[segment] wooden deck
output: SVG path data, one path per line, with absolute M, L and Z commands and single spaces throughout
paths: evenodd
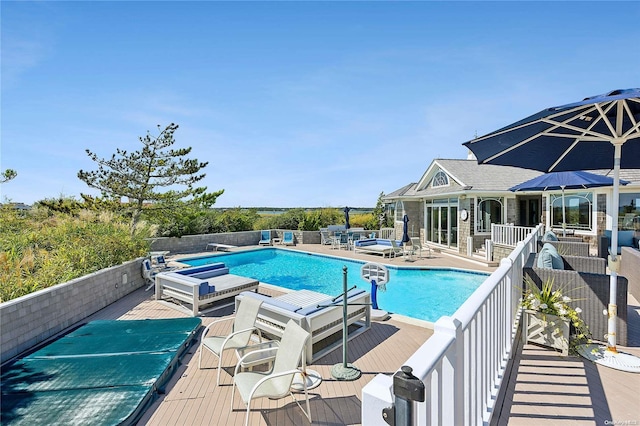
M 509 384 L 507 393 L 499 408 L 500 412 L 494 423 L 500 425 L 526 426 L 543 424 L 566 425 L 640 425 L 640 374 L 620 371 L 596 364 L 577 356 L 562 357 L 558 352 L 530 344 L 520 345 L 514 360 L 512 370 L 507 378 Z M 640 304 L 629 294 L 628 325 L 628 346 L 624 347 L 619 346 L 617 350 L 640 356 Z
M 431 336 L 432 331 L 427 328 L 391 319 L 383 322 L 374 322 L 370 330 L 351 340 L 348 346 L 348 361 L 362 370 L 362 378 L 351 382 L 340 382 L 331 378 L 330 368 L 335 364 L 343 362 L 341 346 L 308 367 L 318 372 L 323 378 L 321 385 L 309 393 L 314 424 L 326 424 L 343 425 L 360 424 L 361 412 L 361 388 L 378 373 L 393 374 L 410 355 Z M 216 358 L 208 353 L 203 358 L 203 370 L 198 369 L 198 346 L 194 346 L 183 360 L 183 364 L 176 372 L 166 389 L 166 393 L 149 408 L 139 423 L 151 425 L 243 425 L 245 408 L 238 395 L 231 412 L 231 377 L 232 369 L 226 368 L 221 377 L 222 386 L 216 387 Z M 186 316 L 179 311 L 154 300 L 151 293 L 141 289 L 101 311 L 88 319 L 127 319 L 168 318 Z M 289 397 L 279 400 L 266 399 L 254 401 L 250 425 L 302 425 L 308 423 L 295 403 Z M 205 326 L 212 321 L 232 314 L 233 305 L 202 317 Z M 224 357 L 224 365 L 231 366 L 235 361 L 235 356 L 231 350 Z M 212 331 L 222 334 L 229 333 L 230 321 Z M 260 288 L 261 293 L 276 294 L 271 288 Z
M 501 425 L 558 424 L 585 425 L 622 424 L 640 424 L 640 374 L 627 373 L 595 365 L 578 357 L 561 357 L 558 353 L 532 345 L 521 345 L 514 360 L 510 375 L 504 379 L 509 385 L 504 399 L 498 402 L 494 423 Z M 338 348 L 308 367 L 320 373 L 323 378 L 322 384 L 310 392 L 313 424 L 330 425 L 361 425 L 361 388 L 378 373 L 393 374 L 432 334 L 431 330 L 421 325 L 395 318 L 382 322 L 374 322 L 371 329 L 349 342 L 348 360 L 362 371 L 362 378 L 352 382 L 340 382 L 331 378 L 331 366 L 342 361 L 342 350 Z M 237 394 L 231 411 L 231 372 L 227 367 L 221 376 L 222 386 L 216 387 L 216 359 L 208 353 L 203 359 L 203 370 L 198 370 L 197 344 L 188 354 L 159 399 L 146 412 L 138 424 L 153 425 L 242 425 L 244 420 L 245 408 Z M 180 317 L 186 315 L 153 299 L 153 294 L 140 289 L 88 319 L 135 319 Z M 300 410 L 290 398 L 278 400 L 258 400 L 253 404 L 250 425 L 303 425 L 308 423 Z M 436 252 L 433 258 L 407 262 L 400 258 L 382 261 L 381 256 L 360 254 L 313 245 L 305 246 L 299 245 L 299 249 L 399 265 L 449 267 L 490 271 L 491 268 Z M 640 356 L 640 305 L 630 296 L 629 325 L 629 346 L 620 349 Z M 218 318 L 231 315 L 234 307 L 230 306 L 202 317 L 204 325 Z M 224 365 L 232 366 L 236 356 L 230 351 L 224 358 Z M 278 294 L 271 288 L 260 287 L 264 294 Z M 221 334 L 228 332 L 227 324 L 216 330 Z

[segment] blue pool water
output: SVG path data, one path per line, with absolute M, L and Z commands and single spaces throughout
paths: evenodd
M 181 262 L 193 266 L 222 262 L 230 269 L 230 273 L 256 279 L 262 282 L 294 290 L 306 289 L 330 295 L 340 295 L 343 287 L 343 266 L 348 268 L 348 289 L 355 285 L 370 291 L 371 285 L 360 277 L 360 269 L 364 262 L 271 248 L 251 251 L 180 260 Z M 423 320 L 434 322 L 443 315 L 452 315 L 458 308 L 488 276 L 487 274 L 445 269 L 418 269 L 389 267 L 390 277 L 386 292 L 378 292 L 377 300 L 380 309 Z

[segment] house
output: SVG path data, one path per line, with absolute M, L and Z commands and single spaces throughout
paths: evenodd
M 556 230 L 562 230 L 562 200 L 561 191 L 543 191 L 511 192 L 509 188 L 538 176 L 541 172 L 507 166 L 479 165 L 471 153 L 469 159 L 434 159 L 417 183 L 411 183 L 386 195 L 383 199 L 394 218 L 396 235 L 401 235 L 404 215 L 409 217 L 408 229 L 410 236 L 418 236 L 435 247 L 465 255 L 476 253 L 485 246 L 485 240 L 491 239 L 491 224 L 532 227 L 540 223 Z M 610 206 L 613 193 L 612 186 L 578 190 L 565 190 L 565 212 L 568 232 L 591 242 L 593 246 L 597 246 L 597 236 L 611 228 Z M 629 181 L 628 185 L 620 187 L 619 230 L 640 227 L 640 170 L 621 170 L 620 178 Z M 589 172 L 613 177 L 613 170 L 593 170 Z

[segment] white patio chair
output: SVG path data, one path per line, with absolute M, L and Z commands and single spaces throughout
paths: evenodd
M 236 349 L 248 346 L 250 338 L 254 331 L 258 331 L 261 341 L 261 334 L 255 323 L 262 301 L 258 299 L 248 297 L 243 299 L 239 305 L 235 316 L 214 321 L 206 327 L 202 335 L 198 364 L 198 368 L 201 369 L 202 354 L 204 349 L 208 350 L 218 357 L 218 368 L 216 385 L 219 386 L 223 351 L 231 349 Z M 233 320 L 234 322 L 231 334 L 224 336 L 217 336 L 205 337 L 213 325 L 227 320 Z
M 232 411 L 235 391 L 236 387 L 246 407 L 245 426 L 248 424 L 252 399 L 264 397 L 278 399 L 290 395 L 311 423 L 311 415 L 306 380 L 302 380 L 306 403 L 306 411 L 292 393 L 291 387 L 295 374 L 301 374 L 304 369 L 304 358 L 305 346 L 311 335 L 293 321 L 289 320 L 286 326 L 279 344 L 271 371 L 265 372 L 257 372 L 251 371 L 239 372 L 244 358 L 239 361 L 234 371 L 231 407 Z M 245 357 L 255 355 L 257 351 L 248 353 Z M 298 369 L 301 359 L 303 364 L 302 369 Z M 271 347 L 263 351 L 273 351 Z
M 392 250 L 390 253 L 390 257 L 397 257 L 398 255 L 402 255 L 404 254 L 404 250 L 402 247 L 398 246 L 395 240 L 394 239 L 390 239 Z
M 145 291 L 149 290 L 155 286 L 155 278 L 156 272 L 152 269 L 150 259 L 143 259 L 141 266 L 141 271 L 143 278 L 147 281 L 148 285 Z
M 418 253 L 418 258 L 422 257 L 421 251 L 422 253 L 423 248 L 428 251 L 428 256 L 426 257 L 430 258 L 431 256 L 431 248 L 427 243 L 423 246 L 421 242 L 419 237 L 412 237 L 410 238 L 411 242 L 411 245 L 414 255 L 417 249 Z

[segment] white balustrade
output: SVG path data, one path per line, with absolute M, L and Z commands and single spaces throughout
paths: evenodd
M 510 224 L 504 225 L 498 224 L 491 224 L 491 239 L 494 244 L 496 244 L 515 247 L 519 241 L 524 241 L 527 236 L 537 228 L 530 227 L 516 226 Z
M 489 423 L 494 412 L 494 405 L 501 386 L 507 364 L 511 356 L 520 317 L 518 305 L 522 289 L 522 267 L 529 254 L 534 251 L 537 238 L 544 230 L 541 224 L 536 228 L 527 228 L 528 233 L 508 257 L 502 260 L 499 267 L 464 303 L 451 317 L 442 317 L 435 324 L 434 334 L 403 364 L 412 367 L 414 375 L 424 382 L 426 390 L 426 402 L 416 404 L 415 425 L 483 425 Z M 393 399 L 392 381 L 389 376 L 379 374 L 363 388 L 362 403 L 362 425 L 386 425 L 382 417 L 382 408 L 388 407 Z

